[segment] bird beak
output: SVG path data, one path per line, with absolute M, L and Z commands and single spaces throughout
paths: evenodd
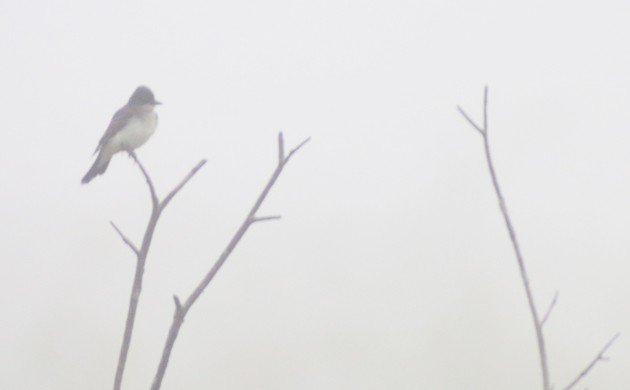
M 152 104 L 157 105 L 161 105 L 163 104 L 159 101 L 154 101 L 154 103 Z

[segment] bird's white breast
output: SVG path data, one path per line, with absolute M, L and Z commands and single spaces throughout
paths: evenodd
M 144 112 L 138 115 L 134 115 L 128 122 L 125 127 L 112 137 L 111 146 L 115 149 L 114 153 L 121 151 L 131 151 L 141 146 L 152 136 L 156 129 L 157 125 L 157 114 L 152 110 L 149 112 Z

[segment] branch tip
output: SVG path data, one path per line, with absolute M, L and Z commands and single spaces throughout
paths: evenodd
M 207 159 L 202 159 L 197 163 L 180 183 L 169 193 L 159 205 L 160 211 L 164 209 L 173 198 L 201 168 L 207 163 Z
M 457 108 L 461 115 L 468 121 L 471 126 L 483 136 L 485 135 L 485 133 L 483 129 L 476 124 L 460 106 L 457 106 Z
M 289 153 L 286 157 L 283 162 L 284 163 L 288 162 L 291 156 L 301 149 L 301 148 L 311 140 L 311 137 L 308 137 L 289 152 Z
M 266 221 L 282 219 L 280 215 L 273 215 L 275 216 L 271 216 L 255 217 L 251 218 L 250 223 L 253 224 L 253 223 Z
M 284 141 L 282 132 L 279 132 L 278 137 L 278 163 L 280 164 L 284 163 L 285 159 Z
M 558 292 L 556 291 L 548 308 L 540 323 L 540 327 L 542 328 L 546 322 L 555 306 L 558 298 Z
M 129 238 L 125 236 L 122 232 L 116 225 L 113 221 L 110 221 L 111 226 L 112 226 L 126 245 L 137 255 L 139 254 L 139 250 L 137 248 Z
M 612 337 L 600 351 L 597 356 L 593 359 L 585 369 L 580 372 L 576 378 L 568 385 L 563 390 L 569 390 L 575 387 L 591 370 L 599 361 L 606 361 L 610 359 L 604 356 L 609 347 L 613 344 L 620 335 L 619 331 Z
M 484 120 L 483 133 L 486 134 L 487 132 L 488 127 L 487 120 L 487 115 L 488 95 L 488 87 L 487 84 L 484 88 Z

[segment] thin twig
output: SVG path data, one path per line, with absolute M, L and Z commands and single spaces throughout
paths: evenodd
M 548 368 L 544 337 L 541 324 L 529 282 L 524 260 L 520 250 L 515 230 L 511 221 L 493 164 L 488 138 L 487 104 L 488 92 L 487 86 L 484 90 L 484 105 L 483 109 L 484 121 L 484 127 L 480 128 L 462 109 L 458 107 L 459 111 L 466 120 L 482 135 L 484 142 L 484 148 L 488 167 L 501 211 L 503 215 L 505 224 L 508 231 L 516 257 L 519 268 L 522 281 L 526 294 L 530 311 L 534 325 L 537 341 L 543 381 L 543 390 L 550 390 L 550 385 Z
M 174 344 L 177 338 L 182 324 L 187 313 L 213 279 L 247 231 L 250 226 L 257 221 L 261 220 L 276 219 L 265 217 L 257 218 L 256 214 L 270 190 L 273 186 L 283 170 L 292 154 L 296 152 L 309 140 L 307 139 L 296 147 L 285 157 L 281 159 L 279 157 L 278 163 L 271 177 L 246 217 L 224 250 L 209 271 L 200 282 L 184 303 L 178 305 L 176 300 L 176 307 L 172 323 L 170 327 L 156 374 L 151 389 L 156 390 L 160 389 Z M 284 145 L 281 133 L 278 138 L 278 157 L 284 156 Z
M 109 222 L 119 235 L 125 244 L 129 246 L 132 251 L 136 254 L 136 257 L 139 253 L 139 251 L 137 248 L 130 239 L 123 234 L 121 230 L 117 227 L 113 221 Z
M 568 390 L 572 389 L 576 384 L 586 376 L 589 372 L 598 362 L 608 360 L 603 355 L 607 350 L 616 340 L 620 335 L 620 333 L 617 333 L 610 339 L 606 345 L 602 348 L 598 354 L 582 372 L 568 385 L 563 390 Z
M 130 150 L 129 156 L 133 159 L 140 169 L 147 183 L 149 189 L 153 207 L 155 208 L 159 206 L 159 201 L 152 181 L 146 170 L 134 152 Z
M 286 164 L 293 155 L 307 143 L 312 139 L 309 137 L 303 141 L 290 151 L 288 155 L 286 157 L 283 162 L 283 164 Z
M 285 158 L 284 141 L 282 132 L 279 132 L 278 137 L 278 164 L 280 164 L 284 162 Z
M 457 108 L 461 115 L 468 121 L 470 125 L 482 135 L 484 135 L 484 130 L 473 121 L 463 109 L 459 106 L 457 106 Z
M 277 215 L 278 216 L 270 216 L 258 217 L 254 217 L 252 221 L 251 222 L 253 223 L 266 221 L 275 220 L 281 219 L 281 216 Z
M 134 249 L 137 257 L 135 274 L 130 297 L 128 310 L 123 338 L 115 377 L 114 390 L 120 390 L 134 326 L 135 318 L 140 295 L 142 287 L 142 283 L 145 264 L 148 254 L 154 231 L 160 216 L 165 207 L 172 198 L 204 164 L 206 160 L 202 160 L 169 195 L 170 197 L 167 201 L 160 203 L 155 191 L 152 181 L 146 170 L 133 152 L 128 153 L 135 161 L 144 176 L 150 191 L 152 203 L 152 209 L 150 218 L 145 231 L 141 247 L 139 250 L 127 239 L 113 223 L 112 224 L 122 238 L 125 243 Z
M 180 183 L 164 198 L 160 204 L 160 209 L 164 209 L 172 199 L 183 187 L 197 172 L 200 169 L 206 164 L 207 160 L 203 159 L 198 163 Z
M 540 324 L 541 328 L 545 325 L 545 324 L 556 304 L 558 297 L 558 292 L 556 291 L 549 306 L 542 319 Z
M 487 115 L 487 111 L 488 103 L 487 105 L 488 99 L 488 88 L 486 85 L 484 88 L 484 104 L 483 109 L 484 125 L 483 130 L 484 128 L 484 133 L 487 137 L 488 125 Z

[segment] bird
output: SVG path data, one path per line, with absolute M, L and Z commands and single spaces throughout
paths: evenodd
M 143 145 L 153 134 L 157 127 L 158 119 L 157 114 L 154 110 L 155 106 L 162 103 L 155 100 L 153 92 L 147 86 L 138 86 L 125 105 L 114 114 L 108 127 L 98 143 L 94 154 L 98 154 L 92 166 L 82 179 L 82 184 L 87 184 L 95 177 L 105 172 L 113 155 L 122 151 L 133 153 L 135 149 Z

